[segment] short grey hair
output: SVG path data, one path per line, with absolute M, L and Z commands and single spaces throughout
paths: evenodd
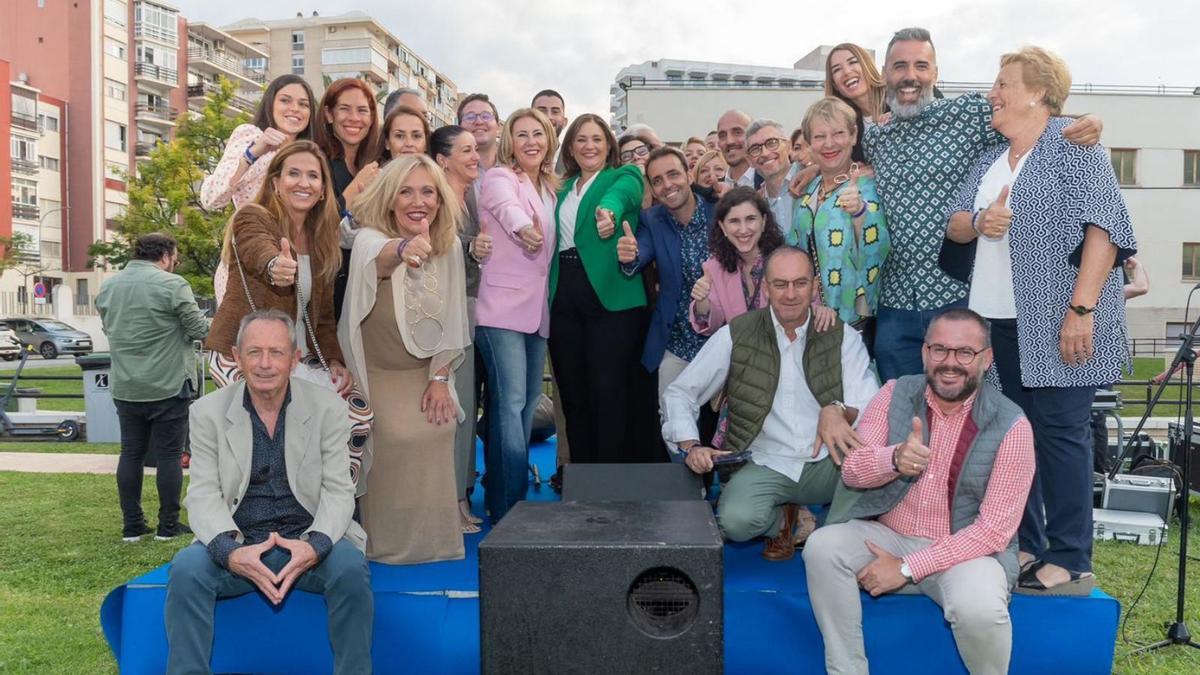
M 912 41 L 928 43 L 936 57 L 936 49 L 933 43 L 930 32 L 926 29 L 919 27 L 908 27 L 896 31 L 888 44 L 885 54 L 885 64 L 890 56 L 890 51 L 894 44 L 901 41 Z
M 295 335 L 295 322 L 290 316 L 278 309 L 257 309 L 244 316 L 240 321 L 235 344 L 240 349 L 243 343 L 244 335 L 250 325 L 256 321 L 278 321 L 285 325 L 293 348 L 297 347 Z
M 384 111 L 382 117 L 386 117 L 399 103 L 400 98 L 404 95 L 414 95 L 424 100 L 424 96 L 422 92 L 416 89 L 407 87 L 397 89 L 391 92 L 385 100 Z
M 749 138 L 764 128 L 770 127 L 776 129 L 782 136 L 787 137 L 787 132 L 781 123 L 775 120 L 766 118 L 761 118 L 753 121 L 746 131 L 746 137 Z

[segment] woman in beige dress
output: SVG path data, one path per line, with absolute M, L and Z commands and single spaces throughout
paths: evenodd
M 362 523 L 368 534 L 367 558 L 381 562 L 403 564 L 462 558 L 464 554 L 454 466 L 455 426 L 465 415 L 455 396 L 453 379 L 469 341 L 463 252 L 456 232 L 460 215 L 458 202 L 437 164 L 424 155 L 405 155 L 390 162 L 350 206 L 362 228 L 354 240 L 346 298 L 338 332 L 351 372 L 366 391 L 376 392 L 378 412 L 371 442 L 364 453 L 363 468 L 366 491 L 360 501 Z

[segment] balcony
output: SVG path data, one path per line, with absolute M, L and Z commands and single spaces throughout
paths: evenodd
M 179 44 L 178 32 L 173 29 L 167 29 L 142 21 L 135 22 L 135 37 L 140 39 L 145 38 L 155 39 L 173 46 Z
M 207 64 L 227 75 L 233 75 L 253 85 L 264 85 L 267 79 L 265 71 L 247 68 L 241 59 L 236 58 L 226 53 L 209 50 L 197 47 L 193 47 L 188 50 L 188 57 L 189 67 L 193 67 L 197 64 Z
M 25 159 L 15 158 L 11 158 L 12 172 L 27 175 L 36 175 L 39 168 L 38 162 Z
M 158 144 L 158 142 L 140 141 L 135 144 L 135 156 L 138 158 L 144 158 L 149 156 L 151 152 Z
M 174 120 L 178 113 L 177 109 L 162 104 L 138 103 L 135 108 L 135 118 L 139 120 L 143 120 L 171 125 L 174 125 Z
M 40 210 L 38 206 L 19 202 L 12 202 L 12 207 L 13 217 L 28 220 L 37 221 L 40 214 Z
M 220 91 L 219 85 L 209 82 L 188 85 L 187 92 L 189 99 L 196 99 L 198 103 L 208 98 L 210 94 L 214 94 Z M 230 98 L 227 106 L 232 112 L 237 113 L 245 112 L 252 114 L 255 110 L 257 103 L 253 100 L 236 94 Z
M 178 82 L 178 73 L 176 69 L 166 67 L 146 62 L 137 62 L 135 65 L 135 77 L 145 79 L 149 79 L 173 87 L 177 86 Z
M 14 127 L 37 132 L 41 132 L 37 118 L 38 117 L 14 111 L 11 114 L 11 125 Z

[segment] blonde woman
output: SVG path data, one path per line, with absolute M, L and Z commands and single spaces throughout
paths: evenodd
M 464 552 L 455 476 L 454 445 L 456 426 L 464 414 L 454 392 L 454 371 L 462 362 L 469 339 L 463 255 L 457 233 L 460 210 L 454 194 L 437 164 L 426 155 L 405 155 L 392 160 L 350 206 L 362 228 L 354 239 L 348 286 L 338 334 L 349 355 L 349 367 L 364 390 L 378 392 L 382 411 L 364 455 L 365 492 L 360 501 L 362 523 L 368 535 L 367 558 L 397 564 L 463 558 Z

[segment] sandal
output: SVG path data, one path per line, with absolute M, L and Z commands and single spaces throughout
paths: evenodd
M 1048 587 L 1037 577 L 1037 574 L 1048 562 L 1041 560 L 1027 567 L 1019 574 L 1016 592 L 1024 594 L 1062 596 L 1086 596 L 1090 595 L 1095 586 L 1095 577 L 1093 573 L 1068 571 L 1070 577 L 1068 581 Z
M 460 521 L 460 529 L 463 534 L 473 534 L 481 532 L 481 526 L 475 523 L 465 520 Z
M 471 512 L 469 502 L 466 500 L 460 500 L 459 503 L 460 514 L 464 520 L 476 525 L 479 525 L 483 523 L 483 519 L 475 515 Z

